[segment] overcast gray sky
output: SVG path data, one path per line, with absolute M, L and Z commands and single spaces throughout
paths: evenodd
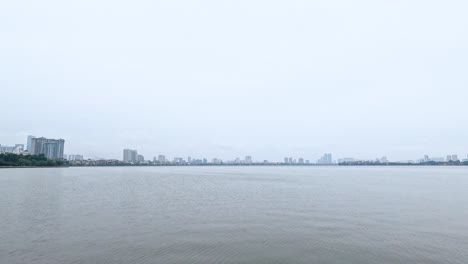
M 201 1 L 186 0 L 150 1 L 82 0 L 78 1 L 48 0 L 0 0 L 0 144 L 25 143 L 27 134 L 66 139 L 65 152 L 69 154 L 83 154 L 87 157 L 121 158 L 123 148 L 136 148 L 148 159 L 156 155 L 231 158 L 251 155 L 256 159 L 280 160 L 285 156 L 302 157 L 314 160 L 326 152 L 332 152 L 335 157 L 373 158 L 385 155 L 391 160 L 414 159 L 426 154 L 440 156 L 456 153 L 465 157 L 468 153 L 468 1 L 403 0 L 385 1 L 365 0 L 279 1 L 271 0 Z

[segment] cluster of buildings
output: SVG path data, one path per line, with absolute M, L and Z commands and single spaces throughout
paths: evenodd
M 321 158 L 317 160 L 317 164 L 324 165 L 330 165 L 334 164 L 333 160 L 332 159 L 332 155 L 331 153 L 328 153 L 324 154 Z
M 310 164 L 310 160 L 304 160 L 304 158 L 298 158 L 298 159 L 291 157 L 285 157 L 283 163 L 283 164 L 287 165 L 300 164 Z
M 123 149 L 123 155 L 122 164 L 147 165 L 266 165 L 328 165 L 337 164 L 332 158 L 332 154 L 327 153 L 315 163 L 311 163 L 310 160 L 306 160 L 303 158 L 284 157 L 284 162 L 271 162 L 267 160 L 259 161 L 254 161 L 252 156 L 246 156 L 242 159 L 238 157 L 233 160 L 223 160 L 219 158 L 214 158 L 210 160 L 206 158 L 197 159 L 190 157 L 185 158 L 179 157 L 175 157 L 171 160 L 164 155 L 159 155 L 153 158 L 153 160 L 145 160 L 143 155 L 139 155 L 137 150 L 129 149 Z
M 353 163 L 366 162 L 370 162 L 384 164 L 390 163 L 389 162 L 386 156 L 384 156 L 380 158 L 376 158 L 375 160 L 367 160 L 357 159 L 349 157 L 346 157 L 338 160 L 338 164 L 347 163 Z
M 16 144 L 13 146 L 2 146 L 0 143 L 0 153 L 7 153 L 20 154 L 24 153 L 24 144 Z
M 44 155 L 46 158 L 55 160 L 60 159 L 72 161 L 80 161 L 84 160 L 83 155 L 73 154 L 68 155 L 68 156 L 64 154 L 65 144 L 65 139 L 54 139 L 42 137 L 37 137 L 30 135 L 27 137 L 26 148 L 24 144 L 16 144 L 13 146 L 4 146 L 0 145 L 0 153 L 9 153 L 25 155 Z
M 138 154 L 138 150 L 127 149 L 123 149 L 123 158 L 122 162 L 125 164 L 131 164 L 154 165 L 197 165 L 212 164 L 216 165 L 225 164 L 254 164 L 252 156 L 246 156 L 245 159 L 236 158 L 235 160 L 231 161 L 223 161 L 222 159 L 214 158 L 209 162 L 207 158 L 197 159 L 190 157 L 186 159 L 179 157 L 174 157 L 171 161 L 164 155 L 159 155 L 156 157 L 154 157 L 152 161 L 146 160 L 143 155 Z
M 325 153 L 315 164 L 302 158 L 285 157 L 282 162 L 271 162 L 267 160 L 259 161 L 254 161 L 251 155 L 243 158 L 236 158 L 232 160 L 223 160 L 219 158 L 208 159 L 204 158 L 199 159 L 190 157 L 185 158 L 177 157 L 170 159 L 163 155 L 154 156 L 152 160 L 145 160 L 144 156 L 138 153 L 138 151 L 133 149 L 123 149 L 123 160 L 97 158 L 84 160 L 82 155 L 68 155 L 68 159 L 73 166 L 124 166 L 128 165 L 147 166 L 191 166 L 240 165 L 328 165 L 404 165 L 431 164 L 430 162 L 442 163 L 457 164 L 455 161 L 464 162 L 468 163 L 468 159 L 459 160 L 457 155 L 450 155 L 446 158 L 429 158 L 427 155 L 422 159 L 418 161 L 404 161 L 390 162 L 385 156 L 371 160 L 366 160 L 351 158 L 344 158 L 334 161 L 331 153 Z
M 54 139 L 42 137 L 28 136 L 27 138 L 26 149 L 24 144 L 16 144 L 12 146 L 0 145 L 0 153 L 9 153 L 27 155 L 43 155 L 49 159 L 61 159 L 68 160 L 73 165 L 88 165 L 92 166 L 107 165 L 126 165 L 130 164 L 135 165 L 263 165 L 325 165 L 344 164 L 348 165 L 357 164 L 450 164 L 468 163 L 468 157 L 461 159 L 456 154 L 448 155 L 445 157 L 430 157 L 425 154 L 423 158 L 416 161 L 410 161 L 389 162 L 386 156 L 372 160 L 363 160 L 352 158 L 345 158 L 339 159 L 337 163 L 334 161 L 331 153 L 326 153 L 314 163 L 302 158 L 285 157 L 283 162 L 271 162 L 267 160 L 259 161 L 254 161 L 251 155 L 244 158 L 236 158 L 232 160 L 223 161 L 222 159 L 216 158 L 209 160 L 205 158 L 200 159 L 175 157 L 170 161 L 165 155 L 159 155 L 152 160 L 145 160 L 144 155 L 138 154 L 138 150 L 128 149 L 123 149 L 123 160 L 103 159 L 85 160 L 83 155 L 73 154 L 65 155 L 64 152 L 65 139 Z
M 442 157 L 429 157 L 429 155 L 424 155 L 424 158 L 419 160 L 418 159 L 418 163 L 423 163 L 438 162 L 436 163 L 444 162 L 448 163 L 453 162 L 468 162 L 468 156 L 464 159 L 459 159 L 458 155 L 457 154 L 453 154 L 451 155 L 447 155 L 446 158 Z
M 301 165 L 313 164 L 316 165 L 332 165 L 336 163 L 333 161 L 332 154 L 330 153 L 325 153 L 321 158 L 317 160 L 315 164 L 310 162 L 310 160 L 304 160 L 304 158 L 300 158 L 296 159 L 291 157 L 286 157 L 284 158 L 284 162 L 281 164 L 290 165 L 296 164 Z
M 366 160 L 350 158 L 344 158 L 338 160 L 338 164 L 355 165 L 372 165 L 379 164 L 402 165 L 406 164 L 411 165 L 454 165 L 464 163 L 462 164 L 468 163 L 468 157 L 463 159 L 459 159 L 457 154 L 452 154 L 445 157 L 431 157 L 428 155 L 424 155 L 423 159 L 414 160 L 410 160 L 394 161 L 390 162 L 386 157 L 378 158 L 374 160 Z
M 28 136 L 27 141 L 27 149 L 28 153 L 34 155 L 38 155 L 43 154 L 49 159 L 63 159 L 64 155 L 64 148 L 65 140 L 61 139 L 51 139 L 43 137 Z
M 123 151 L 123 162 L 126 163 L 142 163 L 145 161 L 143 155 L 139 155 L 137 150 L 125 149 Z
M 26 149 L 24 148 L 24 144 L 15 144 L 15 146 L 0 146 L 0 153 L 8 153 L 28 155 L 38 155 L 42 154 L 49 159 L 63 159 L 64 155 L 64 147 L 65 141 L 62 139 L 51 139 L 43 137 L 28 136 L 27 139 Z

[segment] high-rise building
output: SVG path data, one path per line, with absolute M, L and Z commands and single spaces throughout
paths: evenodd
M 137 155 L 137 162 L 144 162 L 144 156 L 142 155 Z
M 193 158 L 189 157 L 188 156 L 187 161 L 190 165 L 192 163 L 192 159 Z
M 42 137 L 38 138 L 33 137 L 32 139 L 31 137 L 31 149 L 30 154 L 34 155 L 38 155 L 42 154 L 46 156 L 47 158 L 52 159 L 62 159 L 64 154 L 64 144 L 65 140 L 61 139 L 50 139 Z
M 245 161 L 246 164 L 251 164 L 252 162 L 252 157 L 250 156 L 246 156 L 244 161 Z
M 452 161 L 459 161 L 458 156 L 459 155 L 453 154 L 451 158 Z
M 326 165 L 328 165 L 333 164 L 332 155 L 331 153 L 327 153 L 323 155 L 317 162 L 317 164 Z
M 125 149 L 123 151 L 123 162 L 128 163 L 136 163 L 138 160 L 138 154 L 137 150 Z
M 27 150 L 30 154 L 31 152 L 32 154 L 33 150 L 32 147 L 33 149 L 32 139 L 35 138 L 34 136 L 30 135 L 27 138 Z
M 303 158 L 299 158 L 298 161 L 299 164 L 304 164 L 304 159 Z
M 293 158 L 291 157 L 289 157 L 288 162 L 289 164 L 293 164 Z
M 287 164 L 288 164 L 288 158 L 286 156 L 284 159 L 284 163 Z
M 162 163 L 166 162 L 166 158 L 165 155 L 159 155 L 158 158 L 158 162 Z

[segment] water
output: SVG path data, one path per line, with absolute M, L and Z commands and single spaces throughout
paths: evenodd
M 115 168 L 0 169 L 0 260 L 1 264 L 136 263 L 353 263 L 359 264 L 372 263 L 468 263 L 468 168 L 457 167 L 143 167 Z

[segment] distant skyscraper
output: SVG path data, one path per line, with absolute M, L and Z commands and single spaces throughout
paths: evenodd
M 32 147 L 33 149 L 32 139 L 35 138 L 34 136 L 30 135 L 27 138 L 27 150 L 30 154 L 31 152 L 32 154 L 33 150 Z
M 288 158 L 286 156 L 284 159 L 284 163 L 287 164 L 288 164 Z
M 293 164 L 293 158 L 291 157 L 289 157 L 288 162 L 289 164 Z
M 304 159 L 303 158 L 299 158 L 298 161 L 299 164 L 304 164 Z
M 137 150 L 125 149 L 123 151 L 123 162 L 128 163 L 136 163 L 138 160 L 138 154 Z
M 193 158 L 189 157 L 188 156 L 187 161 L 190 165 L 192 163 L 192 159 Z
M 252 163 L 252 157 L 250 156 L 246 156 L 245 159 L 245 163 L 250 164 Z
M 452 161 L 459 161 L 458 156 L 459 155 L 453 154 L 451 158 Z
M 452 161 L 452 156 L 451 155 L 447 155 L 446 161 L 448 161 L 446 162 Z
M 327 165 L 333 164 L 332 155 L 331 153 L 327 153 L 323 155 L 322 158 L 321 158 L 316 162 L 318 163 L 316 164 Z
M 159 155 L 158 158 L 158 162 L 162 163 L 166 162 L 166 158 L 165 155 Z
M 31 138 L 31 150 L 33 150 L 29 154 L 36 155 L 44 154 L 47 158 L 52 159 L 62 159 L 64 154 L 64 142 L 66 142 L 62 139 L 48 139 L 43 137 L 37 138 L 32 137 L 34 138 Z

